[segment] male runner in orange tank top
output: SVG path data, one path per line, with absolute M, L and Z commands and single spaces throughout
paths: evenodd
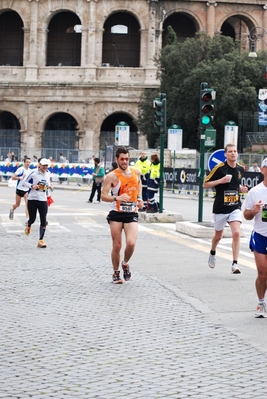
M 124 258 L 122 262 L 123 276 L 125 281 L 130 281 L 131 274 L 128 262 L 133 254 L 137 237 L 138 229 L 138 209 L 143 209 L 142 190 L 140 171 L 135 168 L 129 166 L 129 162 L 130 158 L 128 149 L 124 147 L 118 147 L 116 151 L 116 160 L 118 168 L 107 174 L 103 185 L 101 197 L 102 201 L 111 202 L 111 210 L 107 217 L 108 222 L 110 226 L 110 230 L 113 244 L 111 256 L 114 271 L 112 278 L 113 283 L 118 284 L 122 284 L 119 267 L 120 261 L 120 252 L 122 245 L 122 230 L 124 230 L 126 241 L 126 246 L 124 252 Z

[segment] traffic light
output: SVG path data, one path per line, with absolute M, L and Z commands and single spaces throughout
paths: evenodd
M 154 128 L 155 126 L 157 132 L 161 133 L 165 133 L 166 131 L 167 108 L 167 102 L 166 95 L 165 93 L 161 93 L 160 98 L 155 98 L 153 105 L 155 109 L 154 118 Z
M 200 127 L 203 129 L 210 128 L 213 120 L 213 116 L 212 115 L 214 107 L 213 102 L 213 93 L 215 93 L 213 89 L 209 88 L 205 88 L 201 90 L 200 91 Z

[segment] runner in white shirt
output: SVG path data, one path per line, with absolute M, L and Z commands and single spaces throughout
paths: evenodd
M 45 244 L 43 239 L 45 234 L 46 228 L 46 219 L 48 208 L 46 191 L 53 188 L 50 181 L 50 172 L 47 170 L 50 165 L 50 161 L 44 158 L 40 160 L 39 167 L 28 174 L 28 176 L 23 180 L 22 185 L 30 190 L 28 196 L 28 203 L 29 219 L 27 225 L 25 229 L 25 234 L 28 236 L 31 230 L 31 225 L 36 221 L 37 209 L 40 217 L 40 230 L 39 239 L 37 247 L 42 248 L 46 248 L 46 244 Z
M 24 165 L 20 167 L 19 167 L 13 175 L 11 179 L 17 181 L 16 190 L 15 203 L 10 210 L 9 215 L 9 219 L 13 221 L 14 213 L 15 209 L 19 207 L 21 203 L 21 199 L 24 198 L 25 204 L 26 221 L 27 219 L 28 221 L 28 214 L 27 201 L 29 188 L 23 186 L 22 184 L 23 178 L 24 180 L 31 171 L 30 169 L 31 159 L 27 157 L 23 160 Z
M 258 274 L 256 280 L 255 284 L 258 297 L 258 304 L 255 315 L 256 318 L 267 318 L 267 310 L 265 298 L 267 287 L 267 157 L 262 161 L 261 168 L 261 173 L 263 174 L 264 180 L 250 190 L 244 204 L 244 216 L 246 220 L 250 220 L 254 219 L 254 225 L 250 240 L 249 246 L 252 252 L 253 251 Z

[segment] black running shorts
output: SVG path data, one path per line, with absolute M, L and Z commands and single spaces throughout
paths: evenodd
M 25 195 L 26 193 L 27 195 L 28 191 L 24 191 L 22 190 L 16 189 L 16 193 L 19 197 L 23 198 Z
M 132 212 L 133 213 L 119 212 L 113 210 L 111 211 L 110 211 L 107 217 L 108 224 L 111 221 L 126 223 L 138 222 L 138 213 Z

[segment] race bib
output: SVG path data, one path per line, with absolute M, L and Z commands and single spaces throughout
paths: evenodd
M 238 191 L 236 190 L 228 190 L 224 191 L 224 205 L 229 206 L 233 206 L 238 204 L 239 202 L 239 198 Z
M 267 222 L 267 206 L 266 204 L 262 207 L 261 218 L 262 222 Z
M 136 204 L 135 202 L 120 202 L 120 210 L 121 212 L 125 212 L 130 213 L 135 212 Z

